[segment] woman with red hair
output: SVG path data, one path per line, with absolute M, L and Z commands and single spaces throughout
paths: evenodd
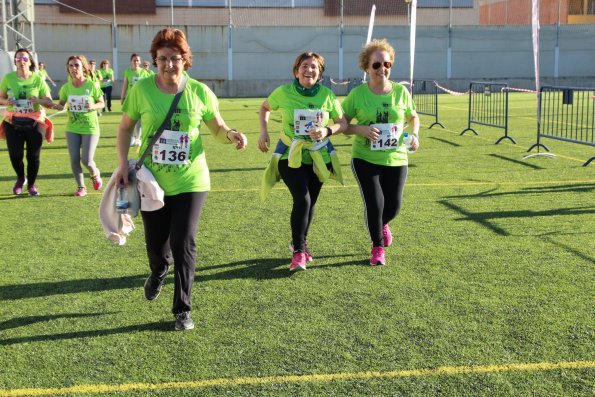
M 153 40 L 150 51 L 157 73 L 138 82 L 130 91 L 123 106 L 123 116 L 118 130 L 117 147 L 119 162 L 116 178 L 127 185 L 129 168 L 128 155 L 130 138 L 135 124 L 140 120 L 146 133 L 142 134 L 140 152 L 144 153 L 165 118 L 178 90 L 186 82 L 180 100 L 158 141 L 151 147 L 151 154 L 144 159 L 143 166 L 150 170 L 165 194 L 163 208 L 153 211 L 141 210 L 144 226 L 147 253 L 151 272 L 144 285 L 145 298 L 155 300 L 160 293 L 165 277 L 174 263 L 174 294 L 172 311 L 175 317 L 175 330 L 193 329 L 194 325 L 190 315 L 192 309 L 191 294 L 195 274 L 196 248 L 195 237 L 201 212 L 210 187 L 210 181 L 202 135 L 198 128 L 203 121 L 217 141 L 235 145 L 238 150 L 247 146 L 246 136 L 228 127 L 219 112 L 218 99 L 206 85 L 188 77 L 185 71 L 192 66 L 192 54 L 184 33 L 178 29 L 166 28 L 157 33 Z

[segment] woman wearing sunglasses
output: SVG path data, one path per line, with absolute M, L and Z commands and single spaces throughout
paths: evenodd
M 364 214 L 372 244 L 370 264 L 374 266 L 386 264 L 384 249 L 392 244 L 392 236 L 388 223 L 399 214 L 408 170 L 408 159 L 407 150 L 403 142 L 403 130 L 406 122 L 410 125 L 414 139 L 409 150 L 417 150 L 419 143 L 417 139 L 420 124 L 411 95 L 404 86 L 389 80 L 395 54 L 393 47 L 385 39 L 372 41 L 364 47 L 359 56 L 359 67 L 369 75 L 369 81 L 351 91 L 343 103 L 343 108 L 348 122 L 356 118 L 357 124 L 349 124 L 346 134 L 356 135 L 352 147 L 352 169 L 359 186 L 364 205 Z
M 289 271 L 306 270 L 306 262 L 313 261 L 306 242 L 308 231 L 313 219 L 315 205 L 323 184 L 332 171 L 338 181 L 342 182 L 340 175 L 340 166 L 333 147 L 328 138 L 335 133 L 342 132 L 347 126 L 340 103 L 332 91 L 319 82 L 325 69 L 323 57 L 315 52 L 305 52 L 297 57 L 293 66 L 294 82 L 276 88 L 262 104 L 259 115 L 261 132 L 258 143 L 260 151 L 266 153 L 269 149 L 268 123 L 271 111 L 280 110 L 282 121 L 282 130 L 265 176 L 271 172 L 281 178 L 287 186 L 293 198 L 293 203 L 290 220 L 292 236 L 291 247 L 293 253 Z
M 99 141 L 100 131 L 97 111 L 104 107 L 103 93 L 96 81 L 92 79 L 91 69 L 85 56 L 81 55 L 72 55 L 67 60 L 66 67 L 70 80 L 61 87 L 59 94 L 59 104 L 57 108 L 62 109 L 66 106 L 68 110 L 68 120 L 66 126 L 66 137 L 72 171 L 78 188 L 73 195 L 77 197 L 87 196 L 87 191 L 84 181 L 84 176 L 81 163 L 88 169 L 94 190 L 99 190 L 103 185 L 99 171 L 94 160 L 94 155 Z
M 30 52 L 26 49 L 18 49 L 13 57 L 17 71 L 5 74 L 0 85 L 0 105 L 7 106 L 0 130 L 0 137 L 5 136 L 11 164 L 17 175 L 17 180 L 13 187 L 13 194 L 21 195 L 24 184 L 28 184 L 28 192 L 31 197 L 39 194 L 35 185 L 40 165 L 40 155 L 43 138 L 42 130 L 46 125 L 45 110 L 41 107 L 53 108 L 54 104 L 52 100 L 50 90 L 40 74 L 35 72 L 36 66 Z M 26 157 L 27 161 L 26 176 L 23 158 L 25 145 L 27 149 Z

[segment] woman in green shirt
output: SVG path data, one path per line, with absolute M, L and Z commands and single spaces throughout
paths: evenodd
M 374 266 L 386 264 L 384 249 L 392 244 L 392 235 L 388 223 L 398 215 L 401 207 L 402 197 L 408 169 L 408 157 L 402 134 L 405 121 L 411 126 L 415 138 L 409 150 L 416 150 L 419 145 L 417 138 L 419 127 L 419 119 L 411 96 L 405 87 L 389 80 L 395 54 L 393 47 L 385 40 L 373 40 L 364 47 L 359 56 L 359 67 L 370 76 L 369 81 L 352 90 L 342 104 L 348 123 L 357 118 L 357 124 L 349 124 L 346 134 L 356 136 L 352 145 L 352 170 L 360 187 L 360 191 L 364 204 L 365 218 L 372 243 L 370 264 Z
M 21 195 L 24 184 L 28 184 L 28 192 L 31 197 L 39 194 L 35 184 L 40 166 L 40 156 L 43 139 L 43 135 L 36 121 L 40 119 L 45 119 L 45 113 L 43 107 L 54 108 L 49 87 L 38 73 L 34 73 L 36 65 L 31 53 L 26 49 L 20 49 L 15 52 L 14 61 L 17 71 L 8 73 L 3 77 L 0 86 L 0 104 L 7 107 L 7 111 L 29 124 L 18 125 L 12 117 L 4 117 L 2 127 L 6 138 L 8 152 L 12 166 L 17 175 L 17 180 L 13 187 L 13 194 Z M 24 161 L 25 145 L 27 162 L 26 175 Z
M 258 143 L 259 149 L 264 153 L 268 151 L 270 143 L 268 131 L 268 123 L 271 111 L 279 110 L 282 117 L 283 130 L 274 153 L 281 156 L 278 162 L 278 172 L 291 193 L 293 201 L 290 220 L 292 236 L 291 246 L 292 256 L 289 271 L 306 270 L 306 263 L 313 260 L 307 245 L 307 235 L 314 216 L 314 209 L 323 184 L 320 171 L 332 168 L 330 152 L 334 150 L 328 138 L 333 134 L 343 131 L 347 126 L 340 103 L 331 90 L 320 83 L 324 68 L 324 58 L 316 52 L 306 52 L 297 57 L 293 66 L 293 75 L 295 79 L 292 83 L 277 87 L 262 104 L 259 115 L 261 132 Z M 290 147 L 301 158 L 294 164 L 290 159 Z M 314 156 L 321 157 L 317 170 Z
M 103 94 L 98 85 L 91 77 L 91 70 L 87 61 L 83 55 L 72 55 L 67 59 L 66 67 L 71 79 L 61 87 L 59 95 L 59 108 L 63 109 L 67 103 L 68 119 L 66 127 L 66 135 L 72 171 L 78 187 L 74 194 L 76 197 L 86 196 L 87 194 L 81 162 L 89 170 L 94 190 L 98 190 L 103 186 L 99 171 L 94 160 L 94 154 L 99 141 L 100 131 L 97 110 L 104 108 Z
M 104 103 L 107 109 L 107 111 L 111 112 L 112 104 L 112 90 L 113 86 L 114 74 L 113 69 L 109 68 L 110 62 L 106 59 L 101 61 L 99 70 L 98 70 L 100 77 L 100 87 L 104 94 Z M 102 110 L 105 111 L 105 108 Z
M 130 59 L 130 68 L 125 69 L 123 76 L 123 82 L 121 96 L 121 103 L 123 105 L 128 94 L 134 85 L 139 81 L 149 76 L 149 74 L 145 69 L 141 67 L 141 59 L 139 55 L 133 52 Z M 136 124 L 130 143 L 130 146 L 141 146 L 141 137 L 142 133 L 141 126 L 141 122 Z
M 199 219 L 210 185 L 210 180 L 201 133 L 198 128 L 203 121 L 217 141 L 224 143 L 234 143 L 237 149 L 244 149 L 248 143 L 245 135 L 229 128 L 219 113 L 217 98 L 207 85 L 187 77 L 184 71 L 192 66 L 192 54 L 183 32 L 177 29 L 167 28 L 157 33 L 152 42 L 150 51 L 158 71 L 155 75 L 139 81 L 130 91 L 123 107 L 123 116 L 118 130 L 117 145 L 119 167 L 115 174 L 116 180 L 128 185 L 129 165 L 128 161 L 129 141 L 137 121 L 142 121 L 144 131 L 140 151 L 144 153 L 155 133 L 163 122 L 181 84 L 186 79 L 186 85 L 176 109 L 159 139 L 152 147 L 143 164 L 153 175 L 165 194 L 163 208 L 153 211 L 141 211 L 145 232 L 146 247 L 151 273 L 144 285 L 145 298 L 155 300 L 160 293 L 165 277 L 174 263 L 174 292 L 172 312 L 175 317 L 175 330 L 193 329 L 194 325 L 190 315 L 192 309 L 191 294 L 195 274 L 196 248 L 195 238 Z

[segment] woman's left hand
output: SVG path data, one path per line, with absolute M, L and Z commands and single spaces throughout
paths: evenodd
M 309 133 L 309 137 L 314 140 L 319 141 L 320 141 L 326 137 L 327 137 L 328 133 L 326 127 L 316 127 L 318 128 L 313 129 L 315 128 L 310 129 Z
M 227 134 L 228 139 L 232 142 L 236 144 L 236 148 L 237 150 L 241 150 L 247 147 L 248 141 L 246 136 L 242 133 L 232 130 L 230 130 Z
M 411 144 L 411 149 L 412 151 L 416 151 L 419 147 L 419 137 L 417 135 L 413 135 L 415 138 Z

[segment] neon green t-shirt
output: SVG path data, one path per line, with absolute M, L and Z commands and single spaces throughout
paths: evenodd
M 98 69 L 98 70 L 100 78 L 100 88 L 104 88 L 112 86 L 113 82 L 114 74 L 113 69 L 109 68 L 106 70 L 102 68 Z
M 392 91 L 384 95 L 378 95 L 369 90 L 368 84 L 363 84 L 352 90 L 342 104 L 345 113 L 348 117 L 357 119 L 357 125 L 384 124 L 390 123 L 397 124 L 402 132 L 405 121 L 405 116 L 411 114 L 416 108 L 409 92 L 403 85 L 394 82 Z M 352 147 L 352 157 L 361 159 L 377 165 L 394 166 L 408 165 L 407 151 L 400 135 L 398 148 L 394 149 L 382 150 L 372 150 L 370 140 L 356 134 Z
M 71 81 L 63 85 L 60 90 L 59 95 L 60 101 L 64 101 L 67 108 L 68 118 L 66 126 L 66 131 L 73 132 L 84 135 L 92 135 L 100 133 L 98 118 L 96 110 L 89 110 L 84 108 L 85 103 L 95 104 L 99 98 L 103 98 L 103 94 L 98 85 L 88 77 L 81 87 L 75 87 Z
M 129 93 L 131 88 L 139 81 L 149 76 L 148 72 L 144 69 L 140 68 L 136 71 L 132 71 L 132 69 L 131 68 L 127 68 L 124 72 L 124 76 L 127 80 L 128 85 L 127 86 L 127 93 Z
M 210 121 L 219 114 L 218 99 L 212 91 L 205 84 L 189 78 L 177 108 L 159 140 L 144 161 L 144 165 L 150 170 L 167 196 L 190 192 L 210 191 L 210 177 L 199 128 L 201 121 Z M 123 106 L 123 111 L 133 120 L 141 120 L 143 132 L 140 153 L 144 152 L 155 132 L 163 122 L 175 95 L 162 93 L 156 85 L 155 75 L 138 82 L 131 90 Z
M 332 91 L 326 86 L 321 86 L 318 92 L 315 96 L 310 97 L 302 95 L 298 92 L 293 84 L 287 84 L 277 88 L 271 93 L 267 99 L 270 107 L 273 111 L 280 110 L 282 118 L 282 126 L 284 134 L 293 139 L 296 137 L 294 119 L 297 110 L 320 110 L 322 114 L 321 124 L 323 127 L 328 125 L 330 120 L 342 116 L 343 111 L 340 103 Z M 302 154 L 302 164 L 312 164 L 312 160 L 308 150 L 304 150 Z M 326 148 L 320 150 L 326 164 L 330 162 L 330 157 Z M 289 154 L 288 148 L 280 159 L 287 159 Z M 311 140 L 308 136 L 303 139 Z
M 33 96 L 38 98 L 50 95 L 50 89 L 39 73 L 34 73 L 27 79 L 23 80 L 18 77 L 16 72 L 10 72 L 4 76 L 0 84 L 0 90 L 9 98 L 14 98 L 18 101 L 16 110 L 14 105 L 7 106 L 7 111 L 12 112 L 18 110 L 24 113 L 30 113 L 39 111 L 42 107 L 38 104 L 31 104 L 27 99 Z

